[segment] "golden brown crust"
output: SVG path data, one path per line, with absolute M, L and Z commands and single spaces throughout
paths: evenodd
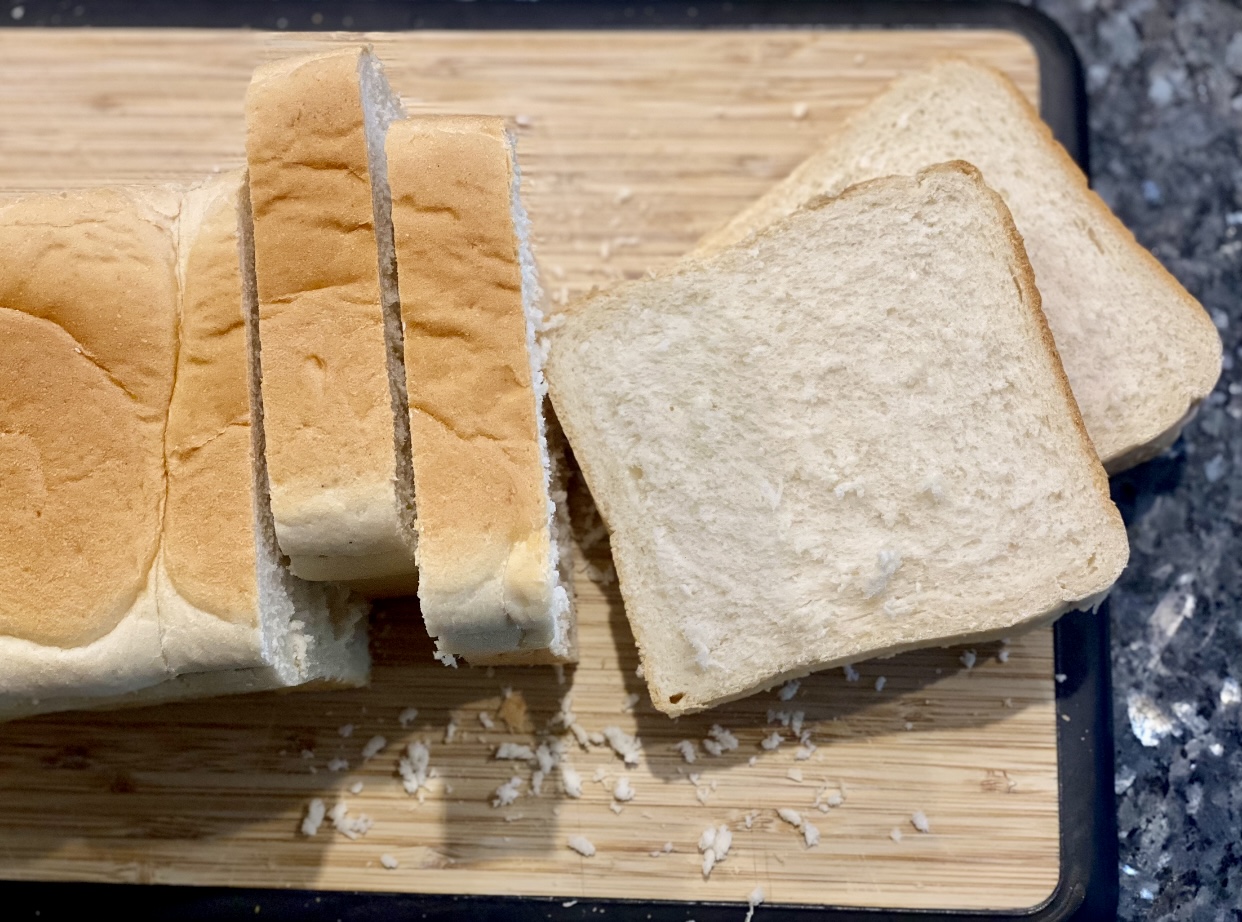
M 163 442 L 176 350 L 176 283 L 172 226 L 176 201 L 160 194 L 107 189 L 61 195 L 37 196 L 0 208 L 0 250 L 6 262 L 0 277 L 0 489 L 0 634 L 48 646 L 81 647 L 115 629 L 144 589 L 157 548 L 165 492 Z
M 259 599 L 257 591 L 247 347 L 242 298 L 238 234 L 238 194 L 242 174 L 231 173 L 190 194 L 183 210 L 180 239 L 182 290 L 178 370 L 169 413 L 166 441 L 169 480 L 162 555 L 170 580 L 180 596 L 200 610 L 234 623 L 257 623 Z
M 426 117 L 393 124 L 387 146 L 405 342 L 405 356 L 418 510 L 420 594 L 430 630 L 451 626 L 485 633 L 514 614 L 520 622 L 546 618 L 552 592 L 547 498 L 523 302 L 519 241 L 512 213 L 513 164 L 510 143 L 501 119 L 481 117 Z
M 278 539 L 299 573 L 299 558 L 400 557 L 408 551 L 395 492 L 394 432 L 371 188 L 359 75 L 362 48 L 355 48 L 275 62 L 256 71 L 246 97 L 249 186 L 253 217 L 267 457 Z M 357 572 L 359 578 L 395 572 Z

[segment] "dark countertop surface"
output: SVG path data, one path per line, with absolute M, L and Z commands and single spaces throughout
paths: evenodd
M 1070 36 L 1084 64 L 1089 96 L 1091 166 L 1095 187 L 1136 235 L 1203 304 L 1217 324 L 1224 344 L 1224 369 L 1219 385 L 1176 445 L 1166 455 L 1113 480 L 1113 493 L 1129 525 L 1131 562 L 1111 596 L 1117 805 L 1120 843 L 1120 919 L 1234 920 L 1242 917 L 1242 490 L 1242 87 L 1242 4 L 1234 0 L 1038 0 L 1031 4 L 1054 19 Z

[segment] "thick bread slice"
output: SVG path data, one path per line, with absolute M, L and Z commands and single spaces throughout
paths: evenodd
M 388 133 L 387 147 L 418 512 L 419 597 L 425 622 L 441 654 L 465 655 L 471 662 L 569 662 L 575 658 L 571 588 L 560 567 L 558 506 L 564 507 L 564 491 L 553 489 L 556 454 L 549 451 L 544 419 L 545 386 L 536 334 L 542 323 L 538 277 L 528 241 L 529 226 L 520 199 L 514 144 L 501 119 L 482 117 L 424 117 L 395 122 Z
M 995 637 L 1100 599 L 1120 573 L 1129 555 L 1125 531 L 1057 360 L 1021 242 L 1002 201 L 967 163 L 953 163 L 855 186 L 835 199 L 819 199 L 744 243 L 593 298 L 554 332 L 547 370 L 557 412 L 610 532 L 621 588 L 655 706 L 672 715 L 699 710 L 819 669 L 916 647 Z
M 112 189 L 33 196 L 0 207 L 0 528 L 0 713 L 66 688 L 83 695 L 117 694 L 155 683 L 165 677 L 153 581 L 165 494 L 163 439 L 176 357 L 177 285 L 173 236 L 179 194 L 164 188 L 146 190 Z
M 272 506 L 279 542 L 297 576 L 315 580 L 345 580 L 394 592 L 414 591 L 414 506 L 406 411 L 383 155 L 383 131 L 402 111 L 369 50 L 354 48 L 273 62 L 256 70 L 246 97 L 247 145 L 259 299 L 262 382 Z
M 836 137 L 763 197 L 700 243 L 698 252 L 711 252 L 739 241 L 818 194 L 836 194 L 851 184 L 889 174 L 911 174 L 930 164 L 956 158 L 972 162 L 1004 198 L 1023 237 L 1057 347 L 1095 448 L 1110 473 L 1121 470 L 1154 456 L 1171 444 L 1220 376 L 1221 344 L 1214 325 L 1201 307 L 1112 214 L 1018 89 L 999 71 L 963 60 L 946 60 L 928 71 L 899 79 L 849 121 Z

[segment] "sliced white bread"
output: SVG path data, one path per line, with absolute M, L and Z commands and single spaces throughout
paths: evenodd
M 1057 359 L 1019 236 L 1002 201 L 968 164 L 951 162 L 905 177 L 883 178 L 813 202 L 741 244 L 684 263 L 653 279 L 627 284 L 588 300 L 553 333 L 547 371 L 555 408 L 607 525 L 626 609 L 655 706 L 671 715 L 699 710 L 826 667 L 923 646 L 997 637 L 1099 600 L 1128 559 L 1126 534 Z
M 767 194 L 700 243 L 698 252 L 711 252 L 741 240 L 819 194 L 835 194 L 854 183 L 889 174 L 911 174 L 932 163 L 959 158 L 973 163 L 1005 200 L 1024 239 L 1053 336 L 1094 446 L 1109 472 L 1119 471 L 1156 455 L 1171 443 L 1219 378 L 1222 343 L 1206 312 L 1111 213 L 1020 91 L 1004 75 L 984 65 L 954 59 L 898 80 L 857 114 L 822 148 Z
M 385 127 L 402 112 L 399 100 L 390 92 L 377 60 L 366 48 L 352 48 L 277 61 L 256 70 L 246 96 L 247 156 L 255 243 L 262 381 L 272 508 L 278 541 L 296 575 L 313 580 L 341 580 L 377 594 L 412 592 L 415 586 L 415 517 L 408 428 L 383 147 Z
M 471 663 L 571 663 L 576 654 L 569 558 L 561 546 L 568 538 L 558 453 L 549 450 L 544 411 L 546 388 L 536 334 L 542 323 L 537 272 L 528 241 L 529 225 L 521 203 L 513 142 L 500 118 L 447 116 L 414 118 L 392 124 L 387 136 L 387 154 L 404 343 L 418 531 L 419 595 L 423 617 L 441 655 L 464 655 Z
M 28 382 L 20 414 L 0 408 L 0 454 L 11 449 L 1 471 L 5 533 L 24 542 L 3 560 L 26 571 L 26 580 L 5 572 L 0 610 L 11 615 L 1 642 L 0 719 L 69 709 L 129 706 L 192 697 L 304 685 L 359 685 L 368 678 L 364 601 L 339 587 L 296 580 L 281 564 L 267 501 L 261 426 L 252 426 L 251 400 L 257 402 L 257 368 L 247 344 L 254 327 L 244 308 L 239 243 L 239 173 L 223 175 L 180 198 L 179 190 L 107 190 L 27 200 L 0 215 L 0 238 L 8 245 L 11 228 L 20 228 L 23 244 L 0 276 L 20 287 L 3 293 L 4 304 L 22 305 L 3 321 L 14 324 L 14 344 L 26 357 L 12 367 Z M 127 582 L 128 611 L 107 604 L 116 583 Z M 41 449 L 42 464 L 23 457 L 16 446 Z M 59 290 L 43 289 L 43 279 L 59 281 Z M 28 266 L 24 280 L 8 266 Z M 31 480 L 41 478 L 41 491 L 31 493 Z M 16 399 L 22 388 L 4 388 Z

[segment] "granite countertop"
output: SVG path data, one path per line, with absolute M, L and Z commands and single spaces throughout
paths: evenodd
M 1111 597 L 1117 805 L 1119 824 L 1120 919 L 1235 920 L 1242 911 L 1242 569 L 1242 191 L 1242 6 L 1223 0 L 1038 0 L 1031 4 L 1054 19 L 1071 37 L 1082 59 L 1088 82 L 1091 164 L 1095 187 L 1146 247 L 1201 301 L 1216 322 L 1224 344 L 1224 369 L 1219 385 L 1176 445 L 1162 457 L 1113 480 L 1113 493 L 1127 520 L 1132 549 L 1130 564 Z

